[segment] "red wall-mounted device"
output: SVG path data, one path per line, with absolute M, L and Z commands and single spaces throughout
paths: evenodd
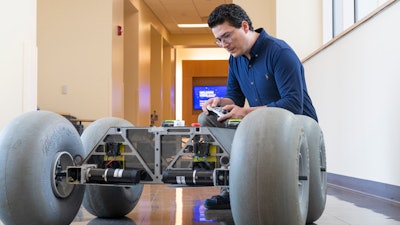
M 117 35 L 120 36 L 121 36 L 123 32 L 122 28 L 123 27 L 118 25 L 117 28 Z

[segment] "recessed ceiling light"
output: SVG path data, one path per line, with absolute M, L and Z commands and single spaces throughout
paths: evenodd
M 208 27 L 208 24 L 204 23 L 205 24 L 178 24 L 178 27 L 183 28 L 204 28 Z

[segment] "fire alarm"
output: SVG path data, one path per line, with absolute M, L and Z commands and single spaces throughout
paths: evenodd
M 122 35 L 123 29 L 122 31 L 122 26 L 117 26 L 117 35 L 120 36 Z

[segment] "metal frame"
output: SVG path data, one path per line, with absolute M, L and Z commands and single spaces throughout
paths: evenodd
M 164 183 L 206 186 L 229 186 L 229 158 L 231 145 L 235 131 L 234 129 L 203 127 L 112 127 L 94 147 L 80 165 L 67 167 L 68 184 L 86 184 L 123 186 L 143 183 L 160 184 Z M 206 154 L 197 152 L 197 143 L 206 144 Z M 208 148 L 212 148 L 215 152 L 208 152 Z M 205 164 L 205 168 L 199 166 Z

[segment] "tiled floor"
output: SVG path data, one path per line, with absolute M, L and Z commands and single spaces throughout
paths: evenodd
M 198 225 L 202 224 L 206 225 L 217 224 L 225 225 L 234 224 L 230 210 L 219 210 L 207 211 L 202 205 L 202 201 L 206 198 L 212 195 L 219 193 L 219 188 L 212 187 L 202 188 L 172 188 L 167 185 L 145 185 L 144 191 L 138 204 L 132 212 L 128 214 L 125 218 L 117 220 L 103 219 L 96 218 L 83 209 L 80 210 L 72 225 L 148 225 L 152 224 L 157 225 L 189 225 L 194 224 Z M 315 224 L 320 225 L 400 225 L 400 204 L 381 200 L 338 188 L 330 185 L 328 189 L 327 205 L 323 215 Z

